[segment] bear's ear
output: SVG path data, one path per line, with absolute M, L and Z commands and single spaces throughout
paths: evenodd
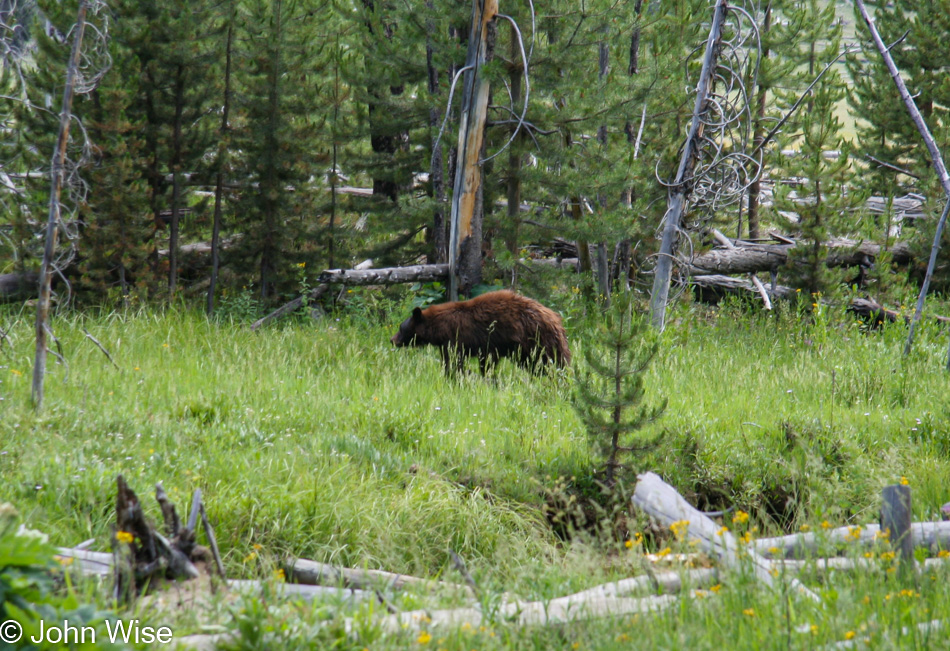
M 421 323 L 424 319 L 421 308 L 415 307 L 412 313 L 412 318 L 415 323 Z

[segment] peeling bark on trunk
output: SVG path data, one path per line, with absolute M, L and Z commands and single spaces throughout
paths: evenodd
M 498 10 L 498 0 L 477 0 L 473 7 L 473 14 L 466 65 L 469 69 L 464 76 L 457 159 L 452 204 L 449 256 L 450 276 L 450 299 L 457 300 L 460 288 L 464 293 L 476 283 L 481 269 L 481 220 L 478 208 L 481 185 L 481 172 L 480 159 L 483 148 L 489 91 L 489 83 L 482 73 L 482 66 L 491 59 L 494 37 L 494 20 Z

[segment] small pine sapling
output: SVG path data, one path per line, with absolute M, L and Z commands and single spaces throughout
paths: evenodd
M 646 321 L 633 313 L 631 299 L 620 298 L 605 317 L 605 321 L 593 338 L 593 345 L 585 348 L 584 353 L 587 370 L 578 377 L 575 407 L 600 458 L 605 458 L 604 476 L 607 489 L 616 485 L 618 471 L 630 468 L 619 461 L 620 455 L 648 451 L 659 443 L 660 436 L 647 439 L 636 435 L 639 430 L 658 419 L 666 409 L 667 400 L 654 407 L 642 404 L 644 397 L 644 374 L 659 350 L 659 342 L 650 339 Z

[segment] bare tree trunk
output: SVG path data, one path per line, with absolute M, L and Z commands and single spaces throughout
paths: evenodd
M 726 0 L 717 0 L 697 90 L 697 95 L 689 134 L 686 140 L 681 161 L 673 185 L 674 193 L 665 217 L 665 223 L 661 246 L 656 266 L 651 303 L 652 323 L 656 329 L 662 331 L 664 327 L 674 258 L 682 215 L 692 188 L 691 175 L 695 162 L 703 127 L 700 117 L 705 111 L 715 79 L 714 74 L 721 44 L 722 27 L 728 7 Z
M 229 116 L 231 95 L 231 74 L 233 31 L 235 16 L 232 4 L 232 13 L 230 14 L 226 40 L 226 62 L 224 82 L 224 92 L 222 118 L 219 135 L 218 156 L 217 164 L 218 168 L 216 175 L 213 226 L 211 244 L 212 266 L 207 298 L 207 315 L 212 315 L 214 308 L 214 300 L 220 262 L 220 236 L 222 217 L 222 209 L 224 182 L 224 167 L 228 149 Z
M 36 349 L 31 397 L 34 409 L 40 410 L 44 395 L 44 384 L 47 356 L 47 340 L 52 276 L 54 271 L 53 260 L 58 234 L 58 226 L 60 219 L 60 198 L 64 176 L 63 169 L 71 119 L 71 109 L 82 43 L 86 22 L 87 4 L 86 0 L 80 0 L 71 54 L 68 66 L 61 110 L 59 132 L 51 164 L 51 188 L 45 246 L 40 277 L 36 324 Z
M 748 211 L 747 216 L 749 239 L 755 239 L 760 236 L 759 224 L 759 200 L 761 192 L 761 175 L 757 175 L 749 187 L 748 200 Z M 753 128 L 754 137 L 753 141 L 755 149 L 761 147 L 765 137 L 765 120 L 767 96 L 765 88 L 760 79 L 756 99 L 757 105 Z M 766 6 L 761 35 L 763 40 L 768 38 L 771 25 L 771 3 Z M 761 61 L 767 60 L 770 56 L 767 46 L 762 48 L 761 55 Z M 742 237 L 740 232 L 737 237 Z M 741 228 L 741 218 L 739 223 Z
M 450 243 L 449 248 L 450 284 L 450 299 L 457 300 L 459 289 L 459 273 L 464 268 L 469 274 L 474 266 L 480 269 L 481 261 L 480 223 L 476 223 L 477 201 L 481 184 L 481 169 L 479 162 L 483 144 L 489 92 L 489 82 L 482 73 L 482 67 L 489 60 L 491 45 L 489 35 L 493 31 L 494 19 L 498 12 L 498 0 L 477 0 L 473 5 L 473 15 L 466 64 L 467 70 L 464 76 L 457 158 L 452 201 Z M 477 234 L 478 240 L 472 241 Z

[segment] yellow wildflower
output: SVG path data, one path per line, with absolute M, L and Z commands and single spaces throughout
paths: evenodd
M 55 559 L 60 565 L 65 567 L 70 565 L 76 560 L 72 557 L 54 556 Z
M 305 268 L 306 266 L 306 262 L 300 262 L 302 263 L 298 263 L 297 266 L 299 268 Z
M 421 645 L 427 644 L 431 641 L 432 637 L 428 632 L 424 631 L 420 633 L 417 639 L 417 643 Z
M 895 557 L 895 552 L 891 551 L 886 551 L 888 552 L 882 552 L 879 557 L 883 560 L 888 561 L 893 561 Z
M 741 510 L 738 510 L 732 519 L 732 523 L 746 523 L 749 519 L 749 514 Z
M 260 544 L 253 544 L 252 547 L 254 550 L 258 551 L 262 549 L 264 547 Z
M 689 524 L 689 520 L 680 520 L 672 523 L 669 527 L 678 541 L 682 541 L 688 531 Z
M 946 550 L 939 550 L 937 556 L 939 558 L 946 558 L 950 557 L 950 551 Z
M 247 563 L 252 561 L 257 558 L 257 553 L 255 552 L 251 552 L 244 558 L 244 562 Z
M 671 547 L 667 547 L 657 552 L 656 555 L 657 556 L 662 558 L 671 553 Z
M 134 539 L 134 535 L 132 533 L 120 530 L 116 532 L 116 538 L 119 542 L 128 543 L 132 543 Z
M 857 634 L 853 631 L 850 630 L 845 633 L 845 640 L 849 640 L 853 639 L 856 635 Z
M 904 476 L 902 476 L 899 483 L 902 485 L 909 485 L 909 480 Z
M 849 527 L 848 534 L 844 537 L 848 541 L 855 541 L 860 540 L 862 528 L 859 525 L 854 527 Z
M 803 532 L 808 532 L 810 529 L 810 525 L 806 524 L 802 524 L 800 527 L 800 531 Z
M 278 568 L 275 572 L 275 578 L 279 581 L 283 582 L 286 581 L 286 577 L 285 570 L 282 568 Z
M 827 529 L 831 528 L 831 524 L 826 520 L 823 520 L 821 524 L 822 529 L 828 530 Z
M 18 376 L 22 376 L 22 372 L 16 369 L 10 369 L 10 372 L 15 375 Z
M 722 526 L 716 533 L 717 536 L 721 536 L 725 533 L 729 531 L 729 528 L 726 526 Z
M 616 641 L 621 642 L 626 642 L 630 640 L 630 639 L 629 635 L 625 633 L 622 633 L 617 636 Z
M 779 554 L 781 550 L 777 547 L 773 546 L 768 549 L 769 554 L 775 555 Z
M 624 544 L 627 549 L 631 549 L 634 545 L 634 544 L 633 540 L 627 539 Z
M 714 593 L 718 593 L 721 589 L 722 588 L 721 584 L 717 584 L 710 587 L 709 590 Z
M 752 534 L 749 530 L 739 537 L 740 541 L 745 544 L 749 544 L 752 540 Z
M 817 634 L 818 632 L 818 626 L 813 624 L 813 625 L 810 626 L 810 630 L 812 634 Z
M 753 608 L 743 609 L 743 614 L 750 617 L 755 617 L 756 614 L 754 609 Z
M 872 552 L 865 552 L 864 555 L 865 558 L 872 558 L 874 557 L 874 553 Z

